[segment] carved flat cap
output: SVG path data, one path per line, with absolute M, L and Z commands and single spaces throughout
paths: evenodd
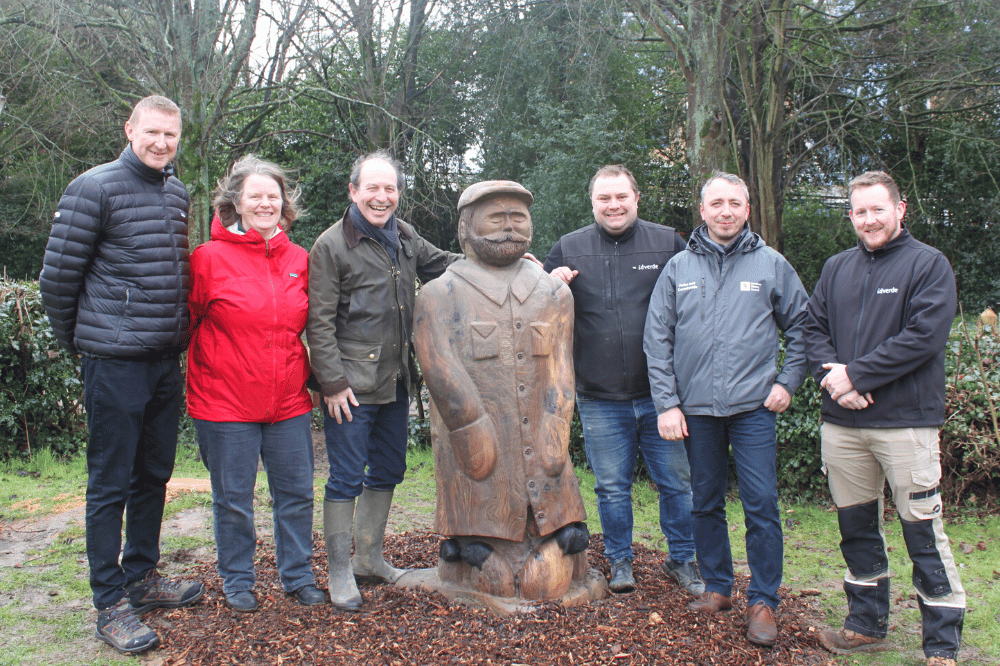
M 464 190 L 458 202 L 458 210 L 487 196 L 501 193 L 513 195 L 521 199 L 530 207 L 533 202 L 533 197 L 530 191 L 517 182 L 505 180 L 489 180 L 475 183 Z

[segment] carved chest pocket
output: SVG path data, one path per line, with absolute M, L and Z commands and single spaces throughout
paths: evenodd
M 470 322 L 471 331 L 472 355 L 474 360 L 480 360 L 492 358 L 496 358 L 499 354 L 499 328 L 496 322 Z
M 549 356 L 552 352 L 555 332 L 553 328 L 550 324 L 543 322 L 533 322 L 530 324 L 532 333 L 532 352 L 534 356 Z

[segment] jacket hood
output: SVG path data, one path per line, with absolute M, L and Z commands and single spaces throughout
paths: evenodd
M 154 169 L 143 163 L 133 151 L 130 142 L 122 152 L 119 158 L 126 166 L 140 177 L 148 182 L 155 183 L 175 175 L 175 170 L 172 162 L 166 166 L 163 170 Z
M 707 224 L 703 223 L 691 233 L 687 248 L 689 250 L 700 254 L 704 254 L 711 250 L 709 243 L 711 242 L 708 232 Z M 749 252 L 767 245 L 760 235 L 748 229 L 748 231 L 743 237 L 733 252 Z

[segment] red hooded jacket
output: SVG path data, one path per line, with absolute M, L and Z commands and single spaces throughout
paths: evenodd
M 188 356 L 187 383 L 187 407 L 190 417 L 209 421 L 271 423 L 303 415 L 313 406 L 306 386 L 309 370 L 308 354 L 301 338 L 308 315 L 308 253 L 290 241 L 283 231 L 266 240 L 254 229 L 242 236 L 225 229 L 217 215 L 212 222 L 211 241 L 198 247 L 191 255 L 191 290 L 189 299 L 192 335 Z

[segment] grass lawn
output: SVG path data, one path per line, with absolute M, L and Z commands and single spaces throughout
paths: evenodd
M 67 462 L 58 462 L 42 451 L 30 463 L 0 464 L 0 556 L 0 634 L 9 637 L 0 653 L 0 666 L 19 664 L 97 664 L 129 660 L 102 648 L 94 638 L 81 510 L 86 484 L 85 459 L 81 456 Z M 962 661 L 971 664 L 1000 664 L 1000 557 L 1000 516 L 977 517 L 970 512 L 949 520 L 947 530 L 968 597 Z M 831 625 L 839 626 L 847 609 L 841 588 L 844 566 L 838 547 L 837 513 L 826 506 L 807 505 L 785 498 L 781 504 L 785 530 L 784 581 L 792 590 L 814 589 Z M 834 663 L 864 666 L 912 666 L 924 663 L 920 651 L 920 617 L 910 578 L 910 567 L 898 522 L 889 522 L 886 527 L 893 581 L 889 652 L 834 658 Z M 397 490 L 391 525 L 397 531 L 426 530 L 431 523 L 435 497 L 433 461 L 430 450 L 410 450 L 406 482 Z M 188 492 L 170 499 L 164 519 L 173 519 L 194 512 L 205 529 L 196 534 L 179 535 L 164 529 L 163 552 L 170 571 L 183 571 L 183 558 L 170 556 L 174 552 L 198 550 L 214 557 L 209 493 Z M 634 488 L 635 540 L 655 549 L 667 550 L 659 529 L 657 495 L 645 481 Z M 728 503 L 733 553 L 738 567 L 746 568 L 742 509 L 738 502 Z M 194 446 L 180 447 L 174 478 L 207 478 L 207 472 L 197 458 Z M 600 531 L 591 473 L 581 469 L 578 473 L 592 533 Z M 35 547 L 29 543 L 35 533 L 57 524 L 57 535 Z M 268 503 L 266 482 L 260 474 L 257 494 L 263 506 Z M 315 530 L 322 531 L 321 502 L 317 501 Z M 317 499 L 321 500 L 324 478 L 316 477 Z M 257 515 L 269 524 L 269 511 L 259 510 Z M 21 550 L 12 550 L 13 542 L 23 542 Z M 59 524 L 60 516 L 76 516 Z

